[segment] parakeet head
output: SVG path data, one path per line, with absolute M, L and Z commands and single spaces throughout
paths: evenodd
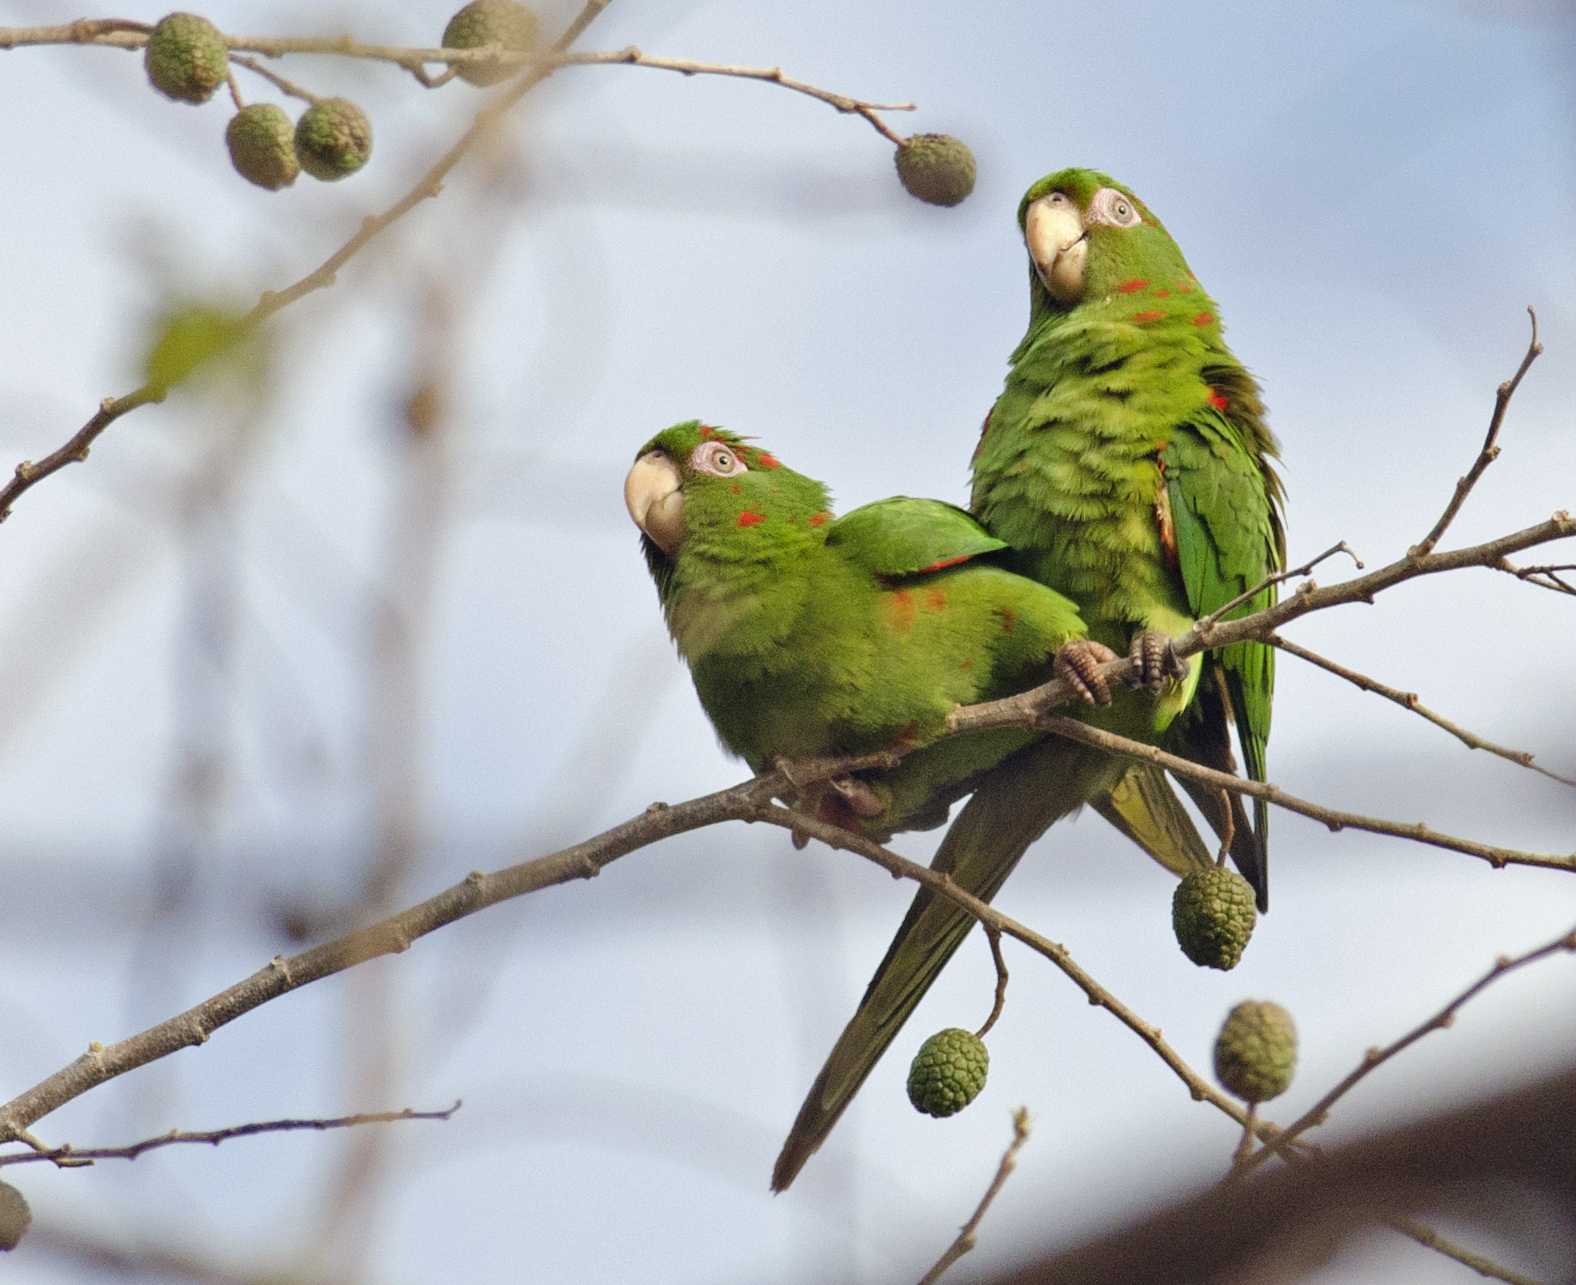
M 680 548 L 697 544 L 716 557 L 758 557 L 798 532 L 800 538 L 817 531 L 829 517 L 826 487 L 787 468 L 775 458 L 738 435 L 696 420 L 673 426 L 643 445 L 625 483 L 625 502 L 631 517 L 643 533 L 647 557 L 655 575 L 679 556 Z
M 1087 300 L 1103 300 L 1131 289 L 1134 283 L 1187 283 L 1193 279 L 1178 246 L 1148 208 L 1128 189 L 1102 173 L 1072 167 L 1047 176 L 1031 186 L 1019 206 L 1019 221 L 1031 259 L 1031 280 L 1036 314 L 1043 307 L 1063 312 Z

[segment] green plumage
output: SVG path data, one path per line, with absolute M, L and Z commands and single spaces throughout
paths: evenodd
M 954 707 L 1006 695 L 1047 679 L 1055 649 L 1083 631 L 1077 612 L 1065 598 L 1033 581 L 976 559 L 1004 547 L 961 509 L 937 501 L 893 498 L 833 519 L 827 489 L 732 434 L 694 422 L 666 430 L 641 449 L 642 461 L 656 455 L 676 469 L 682 498 L 682 534 L 672 556 L 647 533 L 643 542 L 673 638 L 692 672 L 697 692 L 724 745 L 760 772 L 776 759 L 850 755 L 917 745 L 897 769 L 861 778 L 881 810 L 851 814 L 843 796 L 831 791 L 821 801 L 823 818 L 878 837 L 944 822 L 947 806 L 970 788 L 971 778 L 1033 738 L 1027 731 L 1005 730 L 954 738 L 929 747 Z M 722 452 L 738 470 L 723 477 L 704 469 Z
M 1018 213 L 1031 256 L 1031 321 L 975 454 L 973 510 L 987 531 L 1011 547 L 996 557 L 1076 603 L 1092 638 L 1124 654 L 1136 635 L 1155 628 L 1176 636 L 1283 565 L 1279 483 L 1269 463 L 1275 452 L 1254 382 L 1222 342 L 1217 313 L 1164 228 L 1128 190 L 1089 170 L 1068 170 L 1039 181 L 1026 195 Z M 1211 857 L 1162 772 L 1052 737 L 1026 745 L 982 777 L 931 862 L 963 888 L 989 901 L 1045 828 L 1088 803 L 1178 876 L 1211 866 Z M 974 922 L 949 902 L 921 889 L 852 1018 L 807 1096 L 774 1169 L 773 1189 L 784 1190 L 818 1146 Z M 1187 678 L 1156 699 L 1140 692 L 1116 692 L 1110 709 L 1083 708 L 1087 720 L 1223 770 L 1234 769 L 1227 722 L 1234 722 L 1253 778 L 1263 780 L 1274 653 L 1250 642 L 1192 661 Z M 1182 782 L 1217 833 L 1232 835 L 1231 853 L 1265 902 L 1263 810 L 1252 829 L 1239 800 Z M 1235 615 L 1274 601 L 1266 590 Z

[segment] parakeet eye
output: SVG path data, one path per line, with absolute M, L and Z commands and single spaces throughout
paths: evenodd
M 1087 216 L 1088 221 L 1119 227 L 1131 227 L 1140 223 L 1143 219 L 1133 201 L 1122 193 L 1112 188 L 1102 188 L 1097 191 L 1091 200 Z
M 708 441 L 696 447 L 690 457 L 690 466 L 696 470 L 720 477 L 735 476 L 749 470 L 742 460 L 732 449 L 722 442 Z

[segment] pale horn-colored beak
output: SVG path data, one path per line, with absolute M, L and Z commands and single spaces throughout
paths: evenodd
M 1045 197 L 1030 204 L 1025 221 L 1025 240 L 1038 274 L 1051 297 L 1061 304 L 1072 304 L 1082 297 L 1084 286 L 1084 270 L 1088 244 L 1084 237 L 1085 230 L 1076 208 L 1067 203 L 1050 204 Z
M 675 557 L 685 535 L 682 517 L 683 498 L 679 470 L 665 453 L 654 450 L 640 457 L 627 475 L 624 488 L 626 507 L 637 526 L 670 557 Z

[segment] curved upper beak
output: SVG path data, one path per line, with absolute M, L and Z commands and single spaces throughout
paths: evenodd
M 1066 203 L 1050 204 L 1043 198 L 1029 205 L 1025 223 L 1025 240 L 1037 272 L 1050 295 L 1059 303 L 1071 304 L 1081 297 L 1084 289 L 1084 270 L 1088 244 L 1082 219 L 1076 209 Z
M 684 538 L 681 480 L 678 468 L 663 451 L 653 450 L 640 457 L 627 475 L 624 488 L 626 506 L 635 524 L 670 557 L 674 557 Z

